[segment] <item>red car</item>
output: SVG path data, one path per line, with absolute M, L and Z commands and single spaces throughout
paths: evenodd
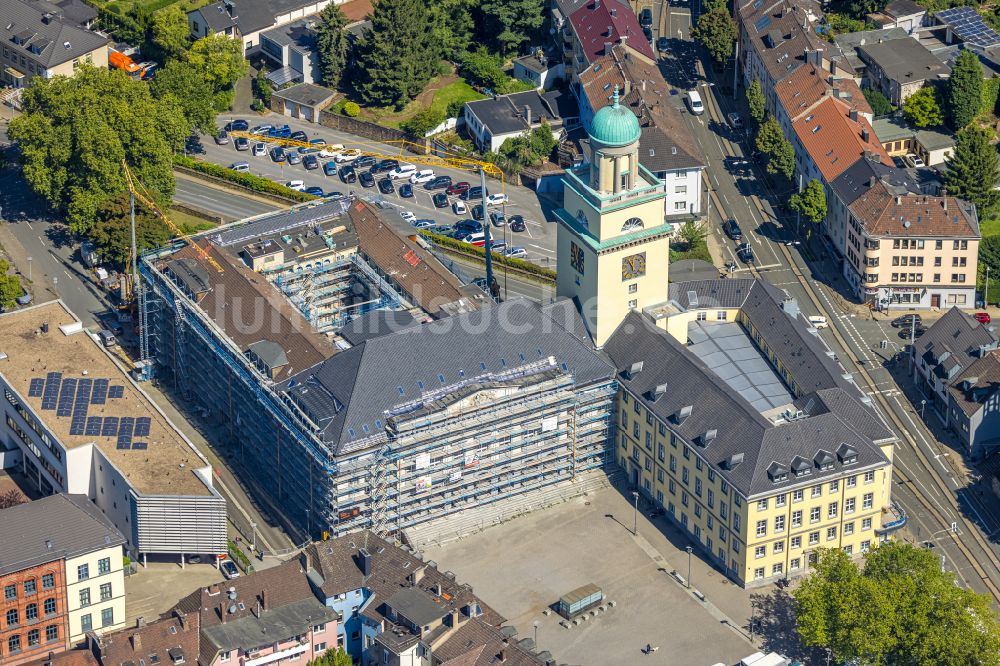
M 973 315 L 977 322 L 985 325 L 991 323 L 991 318 L 989 314 L 985 312 L 978 312 Z
M 469 182 L 461 182 L 455 183 L 446 189 L 446 193 L 450 196 L 460 195 L 465 192 L 469 190 L 471 186 Z

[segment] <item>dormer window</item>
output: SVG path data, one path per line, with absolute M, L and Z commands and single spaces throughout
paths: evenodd
M 791 470 L 795 477 L 800 477 L 808 475 L 811 471 L 811 466 L 805 459 L 800 456 L 796 456 L 791 463 Z
M 777 462 L 772 462 L 768 469 L 768 475 L 772 483 L 778 483 L 787 480 L 788 476 L 788 468 Z
M 830 453 L 824 450 L 820 450 L 814 458 L 814 462 L 817 468 L 823 471 L 825 471 L 833 469 L 834 463 L 834 458 Z
M 837 456 L 841 465 L 849 465 L 857 462 L 858 454 L 856 450 L 846 443 L 841 443 L 837 450 Z

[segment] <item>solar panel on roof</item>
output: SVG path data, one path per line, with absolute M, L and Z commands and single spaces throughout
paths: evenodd
M 57 411 L 57 416 L 63 417 L 67 417 L 72 414 L 73 404 L 76 388 L 77 379 L 71 378 L 66 378 L 62 383 L 59 393 Z
M 763 30 L 769 26 L 770 22 L 770 16 L 765 16 L 757 20 L 755 24 L 755 29 L 759 32 Z
M 123 397 L 124 393 L 124 387 L 121 385 L 115 385 L 110 387 L 108 393 L 108 397 L 112 399 L 118 399 Z
M 118 417 L 110 416 L 112 417 L 104 417 L 103 422 L 101 436 L 107 437 L 116 436 L 118 429 Z
M 135 436 L 148 436 L 150 432 L 151 419 L 148 417 L 138 417 L 135 422 L 134 432 Z
M 144 450 L 148 448 L 148 442 L 132 442 L 132 449 L 139 450 Z
M 42 410 L 55 410 L 57 406 L 57 402 L 61 383 L 62 373 L 52 372 L 47 374 L 43 391 Z
M 97 436 L 101 434 L 102 417 L 88 417 L 86 421 L 85 430 L 85 436 Z
M 28 393 L 29 397 L 41 397 L 43 393 L 45 383 L 45 379 L 40 378 L 31 379 Z
M 109 380 L 107 379 L 97 379 L 94 383 L 93 391 L 91 399 L 91 403 L 96 405 L 105 404 L 107 396 Z
M 74 417 L 71 422 L 70 430 L 69 431 L 70 435 L 83 435 L 85 430 L 85 417 Z
M 117 448 L 130 448 L 132 440 L 134 420 L 132 417 L 120 417 L 117 444 Z

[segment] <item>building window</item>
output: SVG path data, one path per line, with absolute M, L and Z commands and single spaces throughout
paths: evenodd
M 867 471 L 864 475 L 864 483 L 869 484 L 874 482 L 874 471 Z
M 741 529 L 741 518 L 739 515 L 734 513 L 733 520 L 733 530 L 739 532 Z
M 785 515 L 775 516 L 775 525 L 774 529 L 776 533 L 779 532 L 783 532 L 785 528 Z
M 814 545 L 818 544 L 820 539 L 819 536 L 819 531 L 814 531 L 809 534 L 809 545 Z
M 714 508 L 714 490 L 709 489 L 707 493 L 707 503 L 710 508 Z
M 46 616 L 50 616 L 55 614 L 57 609 L 56 602 L 55 598 L 49 598 L 44 601 L 43 609 Z
M 843 534 L 846 536 L 852 535 L 854 532 L 854 521 L 848 522 L 844 524 L 843 529 Z
M 103 558 L 98 562 L 99 574 L 102 575 L 110 573 L 111 569 L 110 558 Z
M 674 205 L 675 207 L 675 211 L 686 211 L 687 209 L 687 205 L 686 201 L 676 201 Z
M 845 513 L 848 514 L 855 512 L 855 497 L 845 499 Z
M 20 652 L 21 646 L 21 639 L 20 635 L 13 635 L 8 638 L 8 654 L 15 654 Z
M 86 580 L 89 579 L 89 564 L 83 564 L 78 566 L 78 581 Z
M 820 497 L 822 494 L 822 488 L 819 484 L 811 488 L 811 497 L 814 498 Z
M 862 553 L 868 552 L 870 549 L 870 544 L 871 544 L 870 540 L 863 540 L 860 545 L 860 549 Z
M 102 627 L 106 627 L 110 626 L 114 624 L 113 612 L 113 608 L 107 608 L 102 610 Z
M 79 591 L 80 602 L 80 606 L 83 607 L 89 606 L 91 602 L 90 592 L 90 588 L 85 588 Z
M 54 588 L 54 574 L 46 574 L 42 576 L 42 588 L 46 590 Z
M 702 493 L 702 482 L 700 478 L 695 478 L 695 492 L 696 496 L 701 497 Z
M 827 540 L 831 540 L 836 539 L 837 531 L 837 527 L 828 527 L 826 536 Z
M 767 520 L 759 520 L 756 524 L 756 536 L 761 537 L 766 536 L 766 532 Z
M 863 497 L 863 502 L 862 509 L 867 510 L 871 509 L 873 505 L 873 493 L 865 493 Z
M 835 493 L 839 491 L 839 480 L 835 480 L 830 482 L 829 487 L 829 492 L 831 493 Z
M 864 518 L 862 521 L 862 528 L 861 526 L 862 531 L 866 531 L 871 529 L 872 523 L 872 519 L 870 518 Z
M 759 511 L 764 511 L 768 509 L 768 499 L 758 500 L 757 509 Z
M 792 491 L 792 502 L 799 502 L 803 501 L 804 493 L 802 489 Z
M 776 507 L 782 507 L 786 505 L 786 496 L 784 493 L 779 495 L 775 497 L 776 503 Z
M 773 544 L 773 553 L 778 554 L 784 551 L 784 541 L 779 541 Z
M 764 573 L 764 567 L 760 567 L 755 569 L 754 574 L 754 579 L 763 579 L 765 574 Z
M 766 546 L 762 545 L 755 547 L 755 558 L 759 559 L 766 556 Z
M 738 541 L 734 538 L 732 542 L 732 548 L 735 553 L 739 553 L 740 551 L 740 546 Z
M 103 602 L 112 598 L 112 587 L 111 583 L 105 583 L 100 586 L 100 597 Z
M 25 616 L 27 623 L 38 619 L 38 603 L 29 603 L 25 608 Z
M 89 613 L 81 616 L 81 632 L 87 632 L 92 630 L 92 617 Z
M 797 510 L 792 512 L 791 523 L 793 528 L 801 527 L 802 523 L 802 510 Z
M 688 468 L 683 466 L 682 471 L 682 481 L 685 485 L 689 483 L 689 475 Z
M 775 563 L 772 568 L 772 575 L 779 575 L 783 573 L 783 563 Z
M 838 513 L 838 502 L 833 502 L 828 505 L 828 518 L 832 519 L 837 517 Z
M 4 587 L 4 597 L 7 601 L 11 600 L 16 599 L 17 595 L 17 590 L 16 585 L 11 584 Z
M 637 283 L 633 283 L 628 285 L 628 293 L 631 294 L 637 293 L 638 284 Z
M 854 476 L 847 477 L 846 482 L 846 486 L 847 488 L 851 488 L 856 487 L 856 479 L 857 479 L 856 475 Z
M 629 300 L 628 303 L 628 307 L 631 309 L 635 309 L 637 306 L 637 300 Z
M 28 632 L 27 637 L 27 643 L 29 647 L 33 647 L 39 645 L 40 641 L 40 629 L 33 629 Z
M 19 624 L 19 614 L 17 609 L 11 609 L 6 612 L 6 622 L 8 627 L 12 627 Z
M 810 522 L 813 523 L 819 522 L 820 518 L 820 507 L 812 507 L 810 510 Z
M 672 455 L 670 455 L 669 466 L 671 472 L 676 473 L 677 466 L 677 462 L 676 458 Z
M 54 641 L 58 639 L 58 625 L 50 625 L 46 627 L 46 642 L 50 642 Z
M 791 538 L 790 545 L 791 549 L 797 549 L 801 547 L 801 536 L 796 536 Z
M 800 558 L 794 558 L 790 560 L 790 570 L 794 571 L 800 569 Z

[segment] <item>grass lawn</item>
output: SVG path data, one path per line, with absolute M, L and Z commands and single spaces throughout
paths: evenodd
M 166 7 L 176 4 L 185 12 L 210 4 L 211 0 L 111 0 L 107 2 L 103 0 L 95 0 L 91 3 L 97 6 L 103 6 L 112 11 L 120 15 L 125 15 L 133 6 L 138 5 L 143 7 L 150 12 L 155 12 Z
M 991 219 L 980 220 L 980 225 L 982 236 L 984 237 L 1000 235 L 1000 218 L 991 218 Z
M 429 105 L 431 109 L 439 110 L 443 115 L 447 110 L 448 106 L 455 101 L 464 102 L 483 99 L 484 95 L 476 91 L 462 79 L 455 80 L 435 90 L 435 86 L 440 85 L 443 77 L 436 77 L 429 82 L 424 92 L 402 110 L 397 112 L 391 109 L 362 109 L 361 117 L 386 126 L 398 128 L 400 124 L 410 118 L 423 108 L 426 103 L 426 99 L 433 95 Z
M 172 208 L 167 211 L 168 218 L 187 234 L 203 231 L 213 228 L 217 225 L 213 222 L 204 219 L 176 209 Z

